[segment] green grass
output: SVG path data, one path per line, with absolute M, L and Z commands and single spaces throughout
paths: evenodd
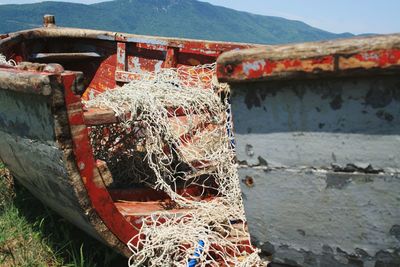
M 46 266 L 75 266 L 79 267 L 110 266 L 127 266 L 127 259 L 121 256 L 97 241 L 88 236 L 83 232 L 69 223 L 64 219 L 46 207 L 24 188 L 14 181 L 5 168 L 5 167 L 0 161 L 0 266 L 19 266 L 23 267 Z

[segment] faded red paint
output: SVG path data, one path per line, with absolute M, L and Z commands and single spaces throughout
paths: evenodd
M 174 48 L 169 48 L 167 51 L 166 57 L 163 66 L 165 68 L 173 68 L 177 66 L 178 60 L 178 50 Z
M 136 56 L 133 56 L 129 55 L 127 60 L 128 64 L 128 68 L 127 71 L 137 73 L 143 71 L 147 71 L 147 72 L 156 70 L 158 65 L 158 70 L 160 69 L 164 61 L 162 60 L 150 58 L 145 58 L 140 55 Z
M 299 72 L 310 72 L 319 71 L 322 69 L 334 69 L 334 56 L 323 56 L 325 57 L 306 59 L 292 59 L 272 60 L 268 59 L 248 60 L 244 60 L 240 63 L 236 65 L 218 66 L 217 71 L 218 78 L 232 78 L 240 80 L 243 79 L 258 79 L 277 75 L 282 73 Z
M 186 53 L 179 53 L 179 58 L 178 63 L 177 61 L 178 66 L 183 66 L 187 65 L 190 66 L 194 66 L 202 64 L 208 64 L 215 63 L 216 59 L 216 56 L 204 55 L 200 54 Z
M 334 56 L 328 55 L 330 56 L 319 57 L 321 58 L 315 58 L 311 59 L 312 65 L 320 65 L 320 64 L 324 65 L 328 65 L 333 66 L 334 62 L 335 61 Z
M 74 94 L 72 88 L 75 78 L 75 74 L 65 74 L 63 78 L 66 105 L 71 129 L 73 145 L 73 149 L 78 169 L 88 193 L 92 205 L 100 217 L 111 232 L 119 238 L 125 245 L 133 236 L 137 234 L 137 229 L 142 225 L 134 225 L 128 222 L 115 206 L 113 200 L 104 185 L 95 180 L 95 176 L 94 171 L 97 169 L 90 142 L 87 128 L 84 122 L 83 109 L 79 107 L 81 100 L 80 96 Z
M 349 70 L 358 69 L 400 67 L 400 49 L 383 49 L 385 50 L 367 51 L 351 55 L 327 55 L 315 58 L 291 58 L 279 60 L 261 59 L 242 60 L 241 62 L 217 66 L 217 75 L 219 79 L 226 80 L 252 80 L 273 78 L 280 77 L 284 77 L 291 74 L 303 73 L 308 74 L 325 72 L 326 73 L 344 73 Z
M 89 130 L 85 122 L 83 109 L 80 96 L 73 93 L 72 88 L 75 78 L 75 73 L 65 73 L 62 77 L 65 90 L 65 99 L 72 136 L 73 148 L 76 164 L 87 191 L 93 207 L 110 231 L 125 244 L 138 233 L 137 229 L 141 227 L 142 217 L 134 215 L 151 211 L 143 207 L 139 210 L 141 203 L 134 204 L 114 204 L 119 198 L 128 199 L 133 196 L 141 201 L 148 201 L 149 193 L 155 202 L 167 198 L 168 196 L 144 190 L 135 193 L 131 191 L 127 192 L 108 191 L 103 182 L 96 178 L 97 167 L 89 138 Z M 82 99 L 88 99 L 91 94 L 97 94 L 116 87 L 116 80 L 122 80 L 127 81 L 140 78 L 137 74 L 131 73 L 135 70 L 154 71 L 157 67 L 174 67 L 180 65 L 192 65 L 215 62 L 216 56 L 220 54 L 221 50 L 213 51 L 198 42 L 188 43 L 182 47 L 169 47 L 157 45 L 137 44 L 119 42 L 117 46 L 116 53 L 107 57 L 100 63 Z M 179 193 L 183 195 L 200 194 L 201 190 L 197 188 L 188 188 Z M 178 108 L 170 111 L 175 116 L 184 113 Z M 122 214 L 122 208 L 134 214 Z M 189 45 L 194 45 L 192 50 Z M 223 45 L 218 48 L 223 49 Z M 136 61 L 139 65 L 135 66 Z
M 129 82 L 133 80 L 137 80 L 141 78 L 141 75 L 139 74 L 127 72 L 118 71 L 115 73 L 115 77 L 116 81 L 121 82 Z
M 352 56 L 361 62 L 370 62 L 374 63 L 379 67 L 383 68 L 388 66 L 400 64 L 400 49 L 392 49 L 388 50 L 368 51 Z
M 121 71 L 125 71 L 126 69 L 126 43 L 118 42 L 117 45 L 117 62 L 116 69 Z
M 167 51 L 167 46 L 163 45 L 158 45 L 142 43 L 136 43 L 136 45 L 138 48 L 142 48 L 143 49 L 157 51 L 155 50 L 162 51 Z
M 94 76 L 85 92 L 82 97 L 85 101 L 89 99 L 90 95 L 96 95 L 107 90 L 112 89 L 116 87 L 116 82 L 115 78 L 116 66 L 117 56 L 115 54 L 106 58 L 100 65 L 94 75 Z
M 72 113 L 69 117 L 69 121 L 70 125 L 82 125 L 83 122 L 82 122 L 80 114 L 74 114 Z
M 217 43 L 186 40 L 150 39 L 149 43 L 145 43 L 145 37 L 142 42 L 129 41 L 130 37 L 118 33 L 115 38 L 117 42 L 116 54 L 111 55 L 102 62 L 98 68 L 83 96 L 85 100 L 107 90 L 115 88 L 118 82 L 127 82 L 141 78 L 137 73 L 143 71 L 156 71 L 162 67 L 173 67 L 190 66 L 213 63 L 222 52 L 234 49 L 240 49 L 252 47 L 253 45 L 225 43 Z M 169 44 L 168 45 L 156 44 L 157 42 Z
M 238 49 L 250 48 L 258 45 L 230 43 L 204 42 L 192 40 L 184 41 L 171 40 L 168 45 L 171 47 L 178 47 L 182 51 L 187 53 L 202 54 L 209 54 L 210 56 L 215 55 L 213 56 L 218 56 L 218 52 L 227 51 Z
M 302 64 L 301 60 L 295 59 L 296 60 L 292 60 L 288 59 L 289 60 L 284 60 L 283 63 L 286 69 L 289 69 L 294 67 L 296 68 L 301 66 Z

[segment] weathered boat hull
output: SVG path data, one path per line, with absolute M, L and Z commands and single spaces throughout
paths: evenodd
M 89 138 L 90 126 L 103 123 L 104 114 L 98 113 L 86 116 L 89 112 L 82 106 L 82 99 L 87 99 L 99 93 L 135 79 L 140 71 L 153 71 L 161 67 L 166 68 L 211 63 L 215 62 L 218 55 L 227 50 L 252 47 L 251 45 L 153 37 L 78 29 L 58 28 L 52 25 L 48 27 L 4 35 L 0 36 L 0 53 L 20 64 L 16 67 L 0 66 L 0 158 L 10 170 L 14 177 L 26 187 L 37 197 L 64 217 L 94 237 L 125 255 L 129 256 L 127 244 L 130 239 L 137 234 L 141 224 L 141 214 L 134 209 L 150 197 L 159 208 L 162 198 L 154 191 L 131 188 L 124 190 L 112 190 L 108 188 L 106 179 L 112 178 L 106 166 L 95 159 Z M 35 63 L 20 63 L 27 60 Z M 111 117 L 116 118 L 112 112 Z
M 240 164 L 239 170 L 250 234 L 265 256 L 271 257 L 274 262 L 297 266 L 400 266 L 400 197 L 400 59 L 400 35 L 379 37 L 246 50 L 238 52 L 229 52 L 219 58 L 218 65 L 219 79 L 230 83 L 237 156 Z
M 107 228 L 94 210 L 74 160 L 73 146 L 69 129 L 68 117 L 64 99 L 64 85 L 56 80 L 62 76 L 58 74 L 51 74 L 43 75 L 28 74 L 30 84 L 26 84 L 22 77 L 27 73 L 17 73 L 13 78 L 14 83 L 2 84 L 0 92 L 0 157 L 15 178 L 38 198 L 61 215 L 92 236 L 121 252 L 127 254 L 127 249 Z M 9 75 L 9 71 L 0 71 L 0 79 L 5 79 Z M 31 82 L 36 79 L 45 81 L 37 87 Z M 27 89 L 40 89 L 37 91 L 28 93 L 23 90 L 22 85 Z

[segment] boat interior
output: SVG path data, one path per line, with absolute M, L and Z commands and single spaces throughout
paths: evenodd
M 184 66 L 194 66 L 205 64 L 215 63 L 218 56 L 225 51 L 236 49 L 248 48 L 252 46 L 244 44 L 213 42 L 141 36 L 115 33 L 54 27 L 33 30 L 0 36 L 0 47 L 2 54 L 18 63 L 20 71 L 41 73 L 51 66 L 55 69 L 71 71 L 77 73 L 75 81 L 78 85 L 73 93 L 76 101 L 87 100 L 102 92 L 113 89 L 140 77 L 139 73 L 143 71 L 148 72 L 156 71 L 161 68 L 176 68 Z M 146 165 L 141 151 L 137 151 L 137 159 L 128 158 L 115 162 L 107 162 L 100 156 L 104 153 L 101 148 L 105 137 L 109 140 L 114 137 L 106 136 L 107 129 L 111 127 L 118 128 L 119 120 L 112 110 L 96 109 L 86 109 L 83 105 L 81 114 L 84 120 L 87 136 L 79 141 L 72 137 L 75 147 L 81 142 L 91 141 L 86 151 L 78 153 L 88 155 L 83 161 L 90 165 L 91 159 L 102 179 L 101 187 L 96 181 L 96 187 L 91 187 L 89 183 L 85 184 L 90 198 L 97 211 L 108 226 L 126 224 L 136 226 L 140 225 L 140 218 L 156 212 L 167 210 L 172 213 L 178 213 L 183 210 L 176 209 L 166 194 L 153 189 L 141 182 L 136 182 L 139 175 L 151 175 L 151 170 Z M 205 194 L 202 188 L 190 187 L 176 190 L 183 195 L 202 195 L 208 197 L 215 197 L 215 192 L 211 190 Z M 120 217 L 116 216 L 110 219 L 110 212 L 105 210 L 108 205 L 113 210 L 118 211 L 126 222 L 122 222 Z M 84 170 L 80 170 L 81 176 L 87 179 L 96 179 L 96 173 L 90 177 L 84 176 Z M 118 235 L 124 242 L 128 242 L 128 233 Z M 109 204 L 105 205 L 97 200 L 101 194 Z M 80 163 L 77 156 L 76 160 L 78 168 Z M 133 167 L 126 167 L 136 161 Z M 180 120 L 185 120 L 182 113 Z M 178 131 L 178 135 L 186 134 Z M 114 233 L 120 231 L 114 228 Z M 203 179 L 210 179 L 207 175 Z M 174 114 L 179 116 L 179 111 Z M 66 104 L 68 110 L 68 100 Z

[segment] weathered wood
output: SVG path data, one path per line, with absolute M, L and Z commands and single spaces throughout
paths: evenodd
M 181 153 L 184 153 L 189 161 L 195 161 L 202 157 L 199 149 L 195 150 L 191 144 L 199 141 L 196 136 L 192 136 L 192 132 L 198 131 L 200 128 L 204 131 L 213 131 L 215 128 L 215 126 L 210 124 L 203 121 L 200 115 L 194 115 L 189 118 L 186 116 L 173 116 L 169 117 L 169 121 L 174 135 L 177 139 L 180 138 L 183 144 L 179 149 Z M 114 111 L 108 109 L 90 108 L 84 112 L 84 117 L 86 125 L 90 126 L 94 126 L 112 124 L 122 122 L 116 115 Z M 201 164 L 205 166 L 204 167 L 209 165 L 208 161 L 207 163 Z M 129 114 L 126 115 L 129 117 Z
M 10 57 L 18 63 L 25 60 L 33 60 L 42 62 L 55 61 L 61 61 L 66 69 L 80 70 L 85 73 L 86 92 L 82 96 L 87 100 L 97 94 L 116 87 L 117 83 L 130 81 L 140 77 L 138 73 L 146 71 L 156 71 L 163 67 L 187 65 L 195 65 L 215 62 L 217 56 L 226 50 L 254 47 L 255 45 L 236 43 L 217 42 L 159 37 L 154 37 L 103 31 L 51 27 L 11 33 L 0 41 L 0 51 L 9 58 Z M 72 51 L 82 51 L 82 47 L 86 47 L 83 52 L 69 52 Z M 117 52 L 117 43 L 121 45 Z M 91 62 L 83 62 L 83 58 Z M 125 45 L 125 49 L 120 48 Z M 124 55 L 120 54 L 124 50 Z
M 0 155 L 19 180 L 44 202 L 82 229 L 111 247 L 127 256 L 129 254 L 126 244 L 138 231 L 142 217 L 134 215 L 125 216 L 118 209 L 114 202 L 116 198 L 148 200 L 147 193 L 152 194 L 153 201 L 164 200 L 167 196 L 143 190 L 139 193 L 131 190 L 116 193 L 106 187 L 112 183 L 112 177 L 104 161 L 96 164 L 88 134 L 89 126 L 110 124 L 118 122 L 114 112 L 96 109 L 84 111 L 82 99 L 87 100 L 102 92 L 113 89 L 117 86 L 136 78 L 140 78 L 137 73 L 145 71 L 156 71 L 163 67 L 174 67 L 212 63 L 221 52 L 231 49 L 249 48 L 254 45 L 144 36 L 101 31 L 50 27 L 2 35 L 0 42 L 0 53 L 20 64 L 16 67 L 0 66 L 0 93 L 3 97 L 0 102 L 5 105 L 0 106 Z M 171 124 L 175 125 L 177 138 L 184 138 L 190 143 L 186 135 L 189 128 L 182 126 L 190 123 L 197 129 L 211 127 L 196 119 L 190 122 L 184 117 L 181 108 L 171 108 L 170 115 L 178 116 L 177 121 L 171 118 Z M 63 64 L 41 64 L 36 62 L 46 62 L 51 60 Z M 198 192 L 198 189 L 188 189 L 181 194 Z M 36 61 L 32 63 L 22 63 L 27 60 Z M 65 71 L 69 69 L 81 71 Z
M 175 48 L 169 48 L 167 51 L 166 57 L 164 65 L 164 68 L 175 68 L 177 66 L 178 60 L 177 55 L 178 57 L 178 50 Z
M 116 69 L 119 71 L 125 71 L 126 69 L 126 64 L 127 60 L 126 53 L 126 43 L 122 42 L 118 42 L 117 45 L 117 58 Z
M 196 40 L 177 38 L 171 38 L 155 36 L 148 36 L 113 32 L 94 30 L 56 27 L 58 28 L 39 28 L 31 30 L 26 30 L 8 34 L 8 36 L 1 41 L 12 41 L 9 39 L 27 40 L 43 38 L 74 38 L 72 39 L 80 38 L 105 40 L 136 43 L 140 43 L 142 47 L 155 47 L 160 46 L 165 48 L 169 47 L 173 47 L 181 49 L 191 49 L 195 52 L 200 53 L 206 51 L 225 51 L 240 48 L 248 48 L 256 46 L 261 46 L 263 45 L 258 45 L 242 43 Z M 3 44 L 0 42 L 0 50 Z
M 94 58 L 100 58 L 102 57 L 99 53 L 95 52 L 73 52 L 69 53 L 40 53 L 32 54 L 30 57 L 31 60 L 47 60 L 45 61 L 54 60 L 80 60 Z
M 119 122 L 114 111 L 109 109 L 91 108 L 84 112 L 84 116 L 85 122 L 88 126 L 111 124 Z
M 150 201 L 143 202 L 131 201 L 123 201 L 121 202 L 116 202 L 115 204 L 119 211 L 130 220 L 131 217 L 136 218 L 136 217 L 149 216 L 153 214 L 159 214 L 164 213 L 167 209 L 169 213 L 183 215 L 190 210 L 186 209 L 181 209 L 173 208 L 171 201 L 163 201 L 165 202 L 157 201 L 152 202 Z M 170 208 L 168 208 L 168 205 L 171 205 Z
M 398 223 L 400 219 L 398 193 L 400 186 L 400 174 L 374 174 L 325 172 L 311 168 L 293 169 L 271 169 L 267 171 L 261 168 L 242 167 L 239 171 L 241 177 L 253 177 L 255 186 L 249 187 L 242 182 L 242 191 L 244 195 L 247 219 L 249 223 L 249 229 L 255 245 L 262 250 L 262 256 L 272 256 L 273 262 L 285 264 L 289 261 L 295 266 L 328 266 L 337 267 L 352 266 L 399 266 L 400 260 L 398 253 L 399 242 L 395 235 Z
M 114 111 L 109 109 L 94 108 L 90 108 L 84 112 L 84 117 L 86 125 L 91 126 L 111 124 L 122 122 L 116 115 Z M 190 118 L 183 116 L 179 116 L 175 117 L 171 116 L 169 120 L 170 120 L 171 125 L 175 131 L 174 132 L 175 136 L 179 137 L 187 133 L 189 128 L 195 129 L 202 123 L 200 115 L 195 115 Z M 129 118 L 129 113 L 125 115 Z
M 44 95 L 50 95 L 52 92 L 51 86 L 51 82 L 50 82 L 52 74 L 47 73 L 41 74 L 26 71 L 22 71 L 12 68 L 0 68 L 0 88 L 4 90 L 9 90 L 16 91 L 33 94 Z
M 64 69 L 60 64 L 56 64 L 52 63 L 53 64 L 34 63 L 30 62 L 21 62 L 16 66 L 14 67 L 15 69 L 27 71 L 38 72 L 58 73 L 62 73 L 64 70 Z
M 124 83 L 130 82 L 134 80 L 141 80 L 139 79 L 143 76 L 139 73 L 130 72 L 124 71 L 116 71 L 115 74 L 115 80 L 119 82 L 126 82 Z
M 53 118 L 51 96 L 31 95 L 18 91 L 0 90 L 0 156 L 15 177 L 38 198 L 80 228 L 99 240 L 113 247 L 119 247 L 119 251 L 124 251 L 124 247 L 115 242 L 109 234 L 103 230 L 104 226 L 91 205 L 81 178 L 76 170 L 74 158 L 72 154 L 70 141 L 59 139 L 60 136 L 66 137 L 65 131 L 70 129 L 64 127 L 58 132 L 54 132 L 55 121 L 61 124 L 68 123 L 62 113 L 66 111 L 58 108 Z M 60 86 L 52 89 L 58 90 L 63 88 Z
M 96 165 L 98 169 L 99 173 L 103 180 L 105 186 L 107 187 L 111 185 L 114 181 L 111 173 L 110 170 L 109 170 L 106 162 L 100 160 L 96 160 Z
M 136 234 L 140 223 L 135 224 L 131 224 L 118 212 L 98 170 L 95 160 L 90 142 L 88 129 L 85 123 L 83 107 L 80 96 L 75 94 L 71 88 L 75 81 L 76 74 L 72 73 L 66 73 L 62 75 L 65 92 L 65 99 L 72 139 L 74 144 L 73 148 L 76 164 L 78 167 L 79 173 L 87 190 L 88 195 L 91 201 L 92 206 L 108 229 L 110 235 L 115 235 L 122 243 L 127 244 L 130 239 Z
M 265 257 L 269 257 L 276 263 L 298 266 L 398 266 L 400 262 L 399 250 L 400 246 L 396 235 L 400 216 L 398 192 L 400 188 L 400 155 L 399 151 L 400 121 L 399 73 L 400 59 L 400 35 L 375 37 L 306 44 L 280 46 L 229 53 L 220 59 L 218 69 L 222 78 L 228 80 L 231 88 L 231 98 L 239 172 L 246 214 L 252 238 Z
M 46 27 L 55 27 L 56 25 L 55 17 L 56 16 L 47 14 L 43 16 L 43 26 Z
M 218 76 L 221 81 L 227 81 L 234 82 L 256 80 L 269 80 L 278 79 L 320 77 L 323 75 L 354 75 L 354 73 L 363 74 L 374 72 L 388 73 L 390 69 L 400 70 L 400 34 L 392 35 L 368 37 L 329 41 L 289 45 L 271 46 L 260 48 L 255 48 L 238 51 L 231 51 L 223 54 L 218 60 Z
M 113 200 L 117 202 L 126 201 L 143 202 L 150 201 L 154 202 L 155 201 L 161 201 L 166 199 L 170 199 L 170 196 L 163 191 L 157 190 L 150 188 L 137 188 L 117 189 L 109 188 L 109 192 Z M 191 186 L 184 188 L 177 188 L 176 191 L 178 194 L 186 197 L 201 196 L 204 192 L 204 188 L 200 186 Z

